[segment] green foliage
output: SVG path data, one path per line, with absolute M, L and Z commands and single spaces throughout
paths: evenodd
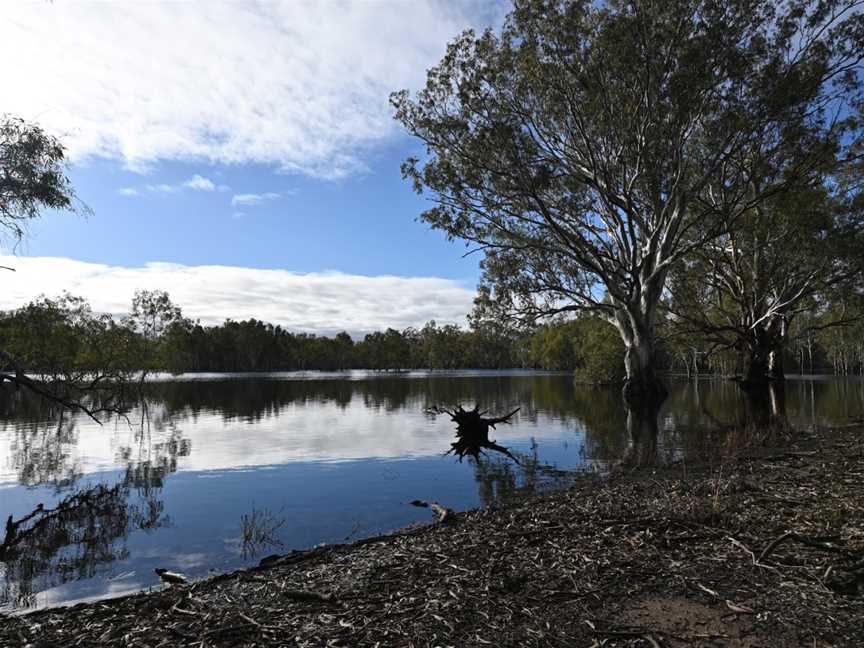
M 0 359 L 10 371 L 9 358 L 14 358 L 20 369 L 65 381 L 83 381 L 100 374 L 119 381 L 153 371 L 201 371 L 226 372 L 365 369 L 395 371 L 414 369 L 497 369 L 528 367 L 573 372 L 575 380 L 593 384 L 618 383 L 624 379 L 623 344 L 613 324 L 591 315 L 544 325 L 532 331 L 517 332 L 488 322 L 485 329 L 463 329 L 453 325 L 438 326 L 433 320 L 419 329 L 375 331 L 355 342 L 347 332 L 328 337 L 293 332 L 253 319 L 242 321 L 228 320 L 219 326 L 204 326 L 183 317 L 179 308 L 164 294 L 137 295 L 138 314 L 115 321 L 110 315 L 93 313 L 86 300 L 66 294 L 54 299 L 42 297 L 18 310 L 0 313 Z M 864 372 L 864 347 L 861 332 L 863 310 L 857 301 L 854 307 L 836 304 L 814 317 L 810 327 L 825 326 L 846 318 L 857 318 L 849 329 L 830 326 L 811 336 L 816 371 Z M 673 337 L 659 348 L 659 366 L 675 369 L 692 360 L 691 349 L 702 350 L 708 343 L 695 335 L 685 341 Z M 698 356 L 701 372 L 727 372 L 735 363 L 734 358 L 718 364 L 723 353 L 709 357 Z
M 132 340 L 110 317 L 95 315 L 84 300 L 65 295 L 56 300 L 42 298 L 16 311 L 0 314 L 0 383 L 9 382 L 37 393 L 63 407 L 83 411 L 95 419 L 97 412 L 123 407 L 123 388 L 129 355 L 127 347 Z M 76 195 L 64 169 L 65 152 L 61 143 L 37 126 L 6 115 L 0 117 L 0 244 L 4 235 L 17 243 L 25 233 L 28 221 L 39 216 L 43 209 L 75 209 Z M 38 372 L 38 380 L 26 375 L 27 370 Z M 82 203 L 77 208 L 89 211 Z
M 545 369 L 554 370 L 574 370 L 581 364 L 581 355 L 578 351 L 579 327 L 578 323 L 574 321 L 558 324 L 550 324 L 539 328 L 531 337 L 531 356 L 532 363 Z
M 574 320 L 546 325 L 537 329 L 531 337 L 531 362 L 536 366 L 552 370 L 572 370 L 577 380 L 595 384 L 617 383 L 622 381 L 625 376 L 623 360 L 624 347 L 617 330 L 608 322 L 596 317 L 584 316 Z
M 135 334 L 136 344 L 130 349 L 135 355 L 138 368 L 146 371 L 163 369 L 170 366 L 178 366 L 182 364 L 182 359 L 173 357 L 178 353 L 183 354 L 184 335 L 192 324 L 183 318 L 181 309 L 172 303 L 167 292 L 139 290 L 134 293 L 130 314 L 122 323 Z
M 64 149 L 59 140 L 45 133 L 40 127 L 9 116 L 0 116 L 0 230 L 5 230 L 15 243 L 24 235 L 27 221 L 37 217 L 44 208 L 67 209 L 73 206 L 75 193 L 64 171 Z
M 769 352 L 784 353 L 793 327 L 796 335 L 806 335 L 811 328 L 825 326 L 825 318 L 812 317 L 826 304 L 837 301 L 864 285 L 864 210 L 850 208 L 848 196 L 834 177 L 822 183 L 795 188 L 742 215 L 734 232 L 719 236 L 713 243 L 695 248 L 686 262 L 677 265 L 673 270 L 669 284 L 670 299 L 667 305 L 682 330 L 692 332 L 682 336 L 695 353 L 693 332 L 697 332 L 705 352 L 710 351 L 712 356 L 731 350 L 743 353 L 749 378 L 767 377 L 770 373 L 766 361 Z
M 105 370 L 123 371 L 129 368 L 131 358 L 129 352 L 134 345 L 134 340 L 123 327 L 119 326 L 107 315 L 94 314 L 86 300 L 66 293 L 57 299 L 41 298 L 17 310 L 5 313 L 0 318 L 0 348 L 13 357 L 20 366 L 48 377 L 68 379 L 73 376 L 91 374 Z
M 625 374 L 623 358 L 624 354 L 624 346 L 620 336 L 614 326 L 607 322 L 598 318 L 583 318 L 578 321 L 577 336 L 573 343 L 577 346 L 581 362 L 575 373 L 577 379 L 596 384 L 617 383 L 624 380 Z
M 162 337 L 172 325 L 179 323 L 182 319 L 181 309 L 172 303 L 167 292 L 163 291 L 155 291 L 137 290 L 133 296 L 131 312 L 128 321 L 129 325 L 142 337 L 147 340 L 156 340 Z

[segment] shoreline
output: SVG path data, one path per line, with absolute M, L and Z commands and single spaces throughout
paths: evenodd
M 454 515 L 455 520 L 287 555 L 267 564 L 153 592 L 0 617 L 0 646 L 39 646 L 63 645 L 144 646 L 204 645 L 387 646 L 847 646 L 860 645 L 864 612 L 864 499 L 860 487 L 864 466 L 864 427 L 856 425 L 797 433 L 783 449 L 734 457 L 717 466 L 620 471 L 606 480 L 581 476 L 571 488 L 532 497 L 508 508 L 478 509 Z

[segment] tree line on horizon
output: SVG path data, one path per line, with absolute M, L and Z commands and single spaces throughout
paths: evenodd
M 256 319 L 228 320 L 219 325 L 204 325 L 185 316 L 163 291 L 137 291 L 128 314 L 117 318 L 94 312 L 86 300 L 66 294 L 56 298 L 41 297 L 18 309 L 0 312 L 0 348 L 17 359 L 21 370 L 53 377 L 105 373 L 128 376 L 153 372 L 258 372 L 316 370 L 333 371 L 360 369 L 377 371 L 530 368 L 573 372 L 579 381 L 612 385 L 624 381 L 623 345 L 613 325 L 595 316 L 587 315 L 528 328 L 508 323 L 489 311 L 488 295 L 479 294 L 467 328 L 430 321 L 423 326 L 372 332 L 357 340 L 345 331 L 329 336 L 294 331 Z M 852 327 L 828 327 L 800 338 L 787 350 L 785 363 L 794 373 L 864 374 L 864 321 L 858 320 Z M 735 351 L 710 352 L 710 340 L 675 333 L 670 320 L 660 325 L 660 368 L 668 372 L 732 376 L 740 372 L 744 361 Z M 838 316 L 830 308 L 825 317 Z

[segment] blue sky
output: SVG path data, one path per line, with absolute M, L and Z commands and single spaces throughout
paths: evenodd
M 66 289 L 89 298 L 97 309 L 121 313 L 135 288 L 168 289 L 188 314 L 208 322 L 253 316 L 325 334 L 345 327 L 357 334 L 383 326 L 419 325 L 427 319 L 462 322 L 477 283 L 479 256 L 462 257 L 466 249 L 416 220 L 428 203 L 400 178 L 399 163 L 420 149 L 393 120 L 387 100 L 390 90 L 421 87 L 427 68 L 439 60 L 448 41 L 464 28 L 500 24 L 506 3 L 461 0 L 293 1 L 280 4 L 234 3 L 20 3 L 6 8 L 0 20 L 0 69 L 15 92 L 5 94 L 0 110 L 39 123 L 65 141 L 71 163 L 69 174 L 81 199 L 94 211 L 90 217 L 50 213 L 34 222 L 15 259 L 3 258 L 19 270 L 0 296 L 0 308 L 14 307 L 40 293 Z M 316 289 L 328 296 L 316 302 Z
M 69 213 L 52 213 L 32 224 L 30 235 L 20 251 L 32 256 L 71 256 L 76 259 L 131 267 L 157 261 L 194 265 L 218 264 L 260 268 L 281 268 L 305 272 L 336 270 L 350 274 L 446 277 L 472 286 L 476 283 L 478 256 L 464 257 L 464 243 L 447 241 L 445 235 L 418 221 L 418 216 L 430 203 L 415 193 L 399 173 L 400 161 L 414 148 L 408 137 L 400 137 L 369 158 L 370 170 L 335 181 L 281 174 L 262 164 L 231 165 L 160 162 L 145 177 L 125 169 L 115 161 L 89 160 L 71 167 L 70 176 L 81 199 L 94 211 L 85 219 Z M 218 187 L 213 190 L 194 189 L 196 176 Z M 124 195 L 123 190 L 134 190 L 136 195 Z

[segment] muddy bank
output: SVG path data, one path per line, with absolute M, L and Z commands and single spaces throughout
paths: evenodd
M 678 466 L 660 472 L 623 470 L 606 482 L 587 478 L 568 490 L 526 501 L 509 509 L 474 511 L 457 515 L 453 521 L 409 533 L 286 557 L 269 566 L 153 593 L 0 619 L 1 646 L 652 646 L 860 646 L 864 640 L 864 427 L 850 427 L 797 434 L 782 450 L 746 454 L 700 470 Z

